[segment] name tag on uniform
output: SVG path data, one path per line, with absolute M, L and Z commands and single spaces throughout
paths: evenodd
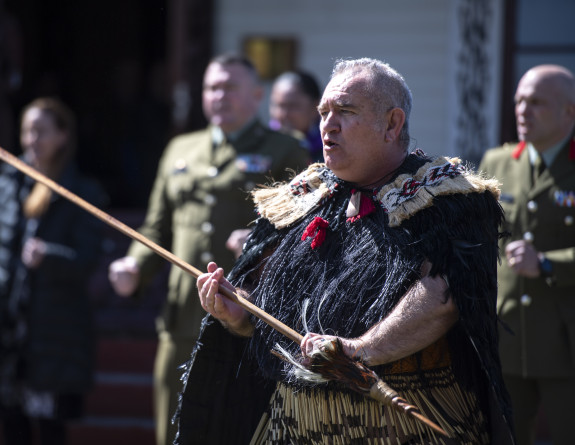
M 559 190 L 554 192 L 554 196 L 555 204 L 560 207 L 575 207 L 575 191 L 563 191 Z
M 272 157 L 270 156 L 255 154 L 243 154 L 237 156 L 236 163 L 237 168 L 241 171 L 247 173 L 266 173 L 270 170 L 272 163 Z
M 501 193 L 499 199 L 501 202 L 508 203 L 513 203 L 514 201 L 514 197 L 510 194 L 505 193 Z

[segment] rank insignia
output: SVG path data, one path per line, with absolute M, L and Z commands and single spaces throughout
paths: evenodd
M 554 196 L 555 204 L 560 207 L 575 207 L 575 191 L 564 191 L 558 190 L 560 191 L 555 191 Z
M 263 155 L 255 154 L 246 154 L 242 155 L 238 155 L 236 161 L 236 165 L 239 170 L 246 173 L 266 173 L 270 170 L 272 162 L 272 157 Z

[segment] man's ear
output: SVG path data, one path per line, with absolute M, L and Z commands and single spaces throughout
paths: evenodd
M 385 140 L 389 142 L 397 140 L 405 122 L 405 114 L 403 110 L 399 108 L 394 108 L 389 112 L 387 124 L 385 132 Z

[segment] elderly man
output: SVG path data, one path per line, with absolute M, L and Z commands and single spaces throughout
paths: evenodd
M 370 58 L 337 62 L 319 105 L 325 164 L 314 164 L 287 184 L 256 190 L 253 195 L 260 216 L 239 260 L 227 279 L 215 262 L 197 280 L 201 305 L 209 312 L 200 341 L 187 368 L 180 414 L 179 444 L 250 443 L 257 444 L 328 443 L 508 444 L 513 442 L 506 420 L 509 413 L 499 365 L 495 306 L 498 227 L 502 217 L 497 201 L 496 181 L 486 181 L 465 170 L 457 159 L 429 158 L 419 150 L 409 154 L 408 121 L 412 96 L 402 76 L 384 63 Z M 279 359 L 269 351 L 277 344 L 294 357 L 302 355 L 300 363 L 305 367 L 313 356 L 337 339 L 350 359 L 361 361 L 448 433 L 444 438 L 405 415 L 343 387 L 337 380 L 325 385 L 311 385 L 300 380 L 291 363 Z M 218 292 L 222 286 L 241 294 L 294 329 L 306 332 L 301 344 L 294 344 Z M 210 402 L 218 411 L 206 412 Z
M 246 198 L 246 191 L 272 177 L 279 180 L 288 177 L 288 171 L 304 167 L 309 163 L 307 152 L 296 139 L 268 129 L 258 121 L 257 115 L 263 92 L 256 70 L 250 61 L 237 55 L 223 55 L 213 59 L 206 69 L 203 86 L 203 110 L 210 123 L 206 129 L 174 138 L 168 146 L 160 162 L 145 221 L 141 232 L 155 242 L 171 250 L 182 259 L 203 269 L 214 258 L 231 269 L 235 257 L 226 247 L 226 241 L 234 229 L 245 227 L 257 217 Z M 195 279 L 174 266 L 170 272 L 167 302 L 158 323 L 159 343 L 155 366 L 155 400 L 157 445 L 172 444 L 176 431 L 170 421 L 176 409 L 178 391 L 181 387 L 178 367 L 187 360 L 199 333 L 200 322 L 205 314 L 195 296 Z M 111 263 L 109 276 L 112 284 L 120 295 L 131 295 L 144 285 L 164 263 L 162 259 L 144 246 L 135 242 L 130 247 L 127 256 Z
M 499 266 L 498 313 L 510 329 L 502 331 L 500 352 L 505 380 L 512 399 L 518 445 L 534 444 L 536 417 L 541 404 L 545 412 L 554 444 L 573 444 L 572 401 L 575 396 L 575 140 L 575 82 L 573 74 L 563 67 L 554 65 L 539 65 L 527 71 L 519 82 L 515 96 L 515 112 L 519 143 L 487 151 L 479 168 L 502 182 L 500 199 L 506 215 L 505 229 L 511 236 L 501 241 L 501 251 L 505 253 L 505 260 Z

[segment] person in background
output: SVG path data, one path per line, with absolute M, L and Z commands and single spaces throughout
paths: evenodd
M 487 150 L 478 170 L 501 181 L 500 201 L 507 217 L 503 229 L 511 235 L 500 241 L 500 249 L 504 257 L 498 268 L 498 314 L 508 329 L 501 329 L 500 351 L 505 381 L 512 398 L 518 445 L 534 444 L 537 415 L 541 406 L 545 413 L 554 445 L 573 444 L 572 401 L 575 397 L 575 123 L 575 79 L 572 72 L 559 65 L 539 65 L 528 70 L 520 80 L 515 95 L 515 114 L 519 142 Z
M 509 426 L 510 412 L 499 361 L 496 307 L 499 224 L 504 216 L 497 201 L 497 181 L 484 179 L 466 169 L 458 158 L 428 157 L 420 149 L 410 152 L 409 117 L 413 98 L 404 78 L 387 64 L 375 59 L 338 60 L 318 106 L 325 164 L 313 164 L 289 182 L 255 190 L 252 194 L 259 217 L 241 256 L 228 276 L 216 261 L 197 280 L 199 299 L 208 314 L 192 358 L 185 366 L 177 445 L 247 443 L 255 444 L 328 443 L 513 444 L 513 436 Z M 339 345 L 349 361 L 357 360 L 368 366 L 410 403 L 416 405 L 449 434 L 443 438 L 388 406 L 349 389 L 337 379 L 327 384 L 306 383 L 297 373 L 329 346 Z M 301 341 L 291 341 L 219 292 L 222 287 L 235 291 L 304 336 Z M 281 346 L 284 359 L 301 357 L 300 368 L 275 354 Z M 345 375 L 338 361 L 332 369 Z
M 312 75 L 303 71 L 288 71 L 277 77 L 272 86 L 269 106 L 270 122 L 269 124 L 271 129 L 293 133 L 304 140 L 313 162 L 323 162 L 323 146 L 319 129 L 319 120 L 317 109 L 321 96 L 321 91 L 317 81 Z
M 37 423 L 42 444 L 66 444 L 66 421 L 80 417 L 82 413 L 83 397 L 92 384 L 95 353 L 95 331 L 93 325 L 91 305 L 86 287 L 101 252 L 103 224 L 84 210 L 6 164 L 1 164 L 0 170 L 0 411 L 5 445 L 32 445 L 33 425 Z M 24 160 L 42 173 L 96 206 L 104 206 L 108 199 L 98 183 L 81 175 L 73 163 L 76 146 L 74 116 L 67 106 L 54 98 L 38 98 L 23 110 L 20 137 Z
M 288 71 L 277 77 L 272 86 L 269 108 L 270 118 L 269 126 L 273 129 L 293 136 L 299 139 L 309 152 L 311 162 L 323 162 L 323 146 L 319 129 L 319 120 L 317 112 L 317 106 L 321 97 L 321 92 L 317 82 L 312 75 L 302 71 Z M 251 231 L 250 229 L 237 229 L 232 232 L 226 243 L 229 250 L 233 252 L 236 258 L 240 256 L 245 242 Z
M 225 54 L 211 60 L 205 72 L 203 84 L 203 110 L 210 124 L 206 129 L 176 137 L 169 144 L 160 161 L 144 224 L 140 230 L 143 235 L 172 252 L 178 257 L 200 269 L 205 269 L 213 259 L 231 268 L 236 258 L 225 245 L 233 230 L 246 227 L 257 217 L 245 194 L 256 185 L 265 183 L 272 178 L 278 180 L 288 178 L 288 170 L 302 168 L 310 162 L 307 152 L 295 138 L 269 129 L 262 125 L 256 116 L 264 93 L 258 75 L 251 61 L 241 55 Z M 181 389 L 181 371 L 177 368 L 188 359 L 198 336 L 201 321 L 205 313 L 195 296 L 195 278 L 174 266 L 169 277 L 167 302 L 158 320 L 159 342 L 155 365 L 155 408 L 157 445 L 172 444 L 177 429 L 170 423 L 177 406 L 178 393 Z M 163 259 L 141 244 L 133 242 L 126 257 L 114 261 L 109 268 L 110 281 L 118 294 L 126 296 L 136 294 L 155 274 L 164 263 Z

